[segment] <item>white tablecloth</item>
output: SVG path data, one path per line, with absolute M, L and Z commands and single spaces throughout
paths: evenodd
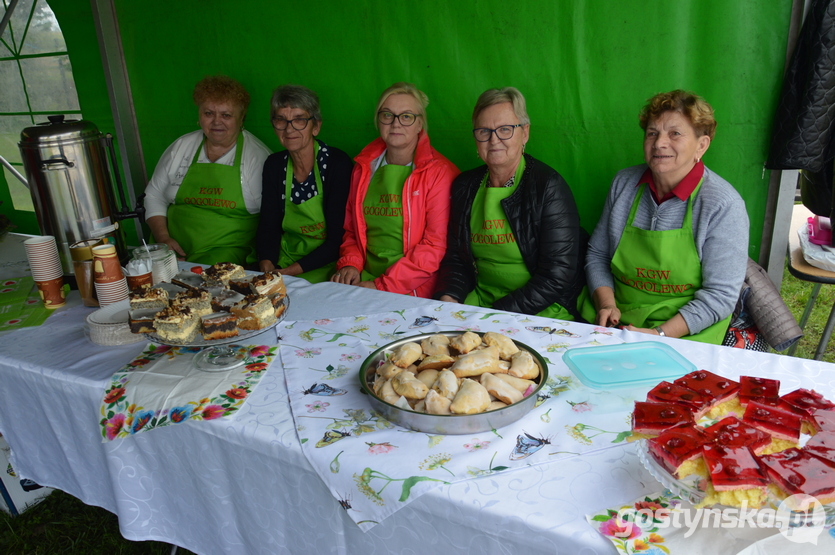
M 64 491 L 118 514 L 122 534 L 129 539 L 166 541 L 200 553 L 412 553 L 444 550 L 457 553 L 614 553 L 611 543 L 587 526 L 584 515 L 659 490 L 659 484 L 644 470 L 630 445 L 432 489 L 365 534 L 349 519 L 304 458 L 292 420 L 282 368 L 278 364 L 265 375 L 248 402 L 234 418 L 169 427 L 102 444 L 96 416 L 104 387 L 114 371 L 140 352 L 145 343 L 119 347 L 99 347 L 86 338 L 82 322 L 91 309 L 78 306 L 55 314 L 41 327 L 21 330 L 0 337 L 0 430 L 11 446 L 14 467 L 24 476 Z M 827 363 L 664 339 L 697 366 L 729 376 L 752 375 L 781 379 L 783 393 L 801 387 L 813 388 L 835 400 L 835 367 Z M 426 301 L 329 283 L 310 286 L 288 278 L 288 291 L 292 301 L 287 320 L 305 320 L 384 312 L 393 308 L 421 307 Z M 745 540 L 723 544 L 729 554 L 747 547 Z M 554 356 L 552 372 L 569 372 L 560 359 Z M 627 341 L 647 340 L 646 336 L 617 331 Z

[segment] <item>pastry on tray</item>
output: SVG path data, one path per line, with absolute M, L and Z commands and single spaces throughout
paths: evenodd
M 242 266 L 227 262 L 215 264 L 204 270 L 202 276 L 208 285 L 220 285 L 227 287 L 230 280 L 241 279 L 245 278 L 246 274 Z
M 130 309 L 128 322 L 131 333 L 139 334 L 142 333 L 154 333 L 156 330 L 154 324 L 154 320 L 157 313 L 161 309 L 151 308 L 131 310 Z
M 129 304 L 131 310 L 150 309 L 155 309 L 160 310 L 166 308 L 169 303 L 169 296 L 165 289 L 158 287 L 145 287 L 135 289 L 129 293 Z
M 240 301 L 231 307 L 231 311 L 238 319 L 238 328 L 245 330 L 258 330 L 268 327 L 276 321 L 275 310 L 269 299 L 263 296 L 255 294 L 251 294 L 246 296 Z
M 202 335 L 205 340 L 214 340 L 231 338 L 238 335 L 237 318 L 234 314 L 227 312 L 218 312 L 202 316 L 201 319 L 201 327 Z
M 180 307 L 169 307 L 157 313 L 154 320 L 154 325 L 157 335 L 164 341 L 174 343 L 187 343 L 195 337 L 198 331 L 199 319 L 190 308 L 182 306 Z

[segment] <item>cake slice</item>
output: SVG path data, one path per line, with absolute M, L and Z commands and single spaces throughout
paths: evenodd
M 130 310 L 153 309 L 160 310 L 166 308 L 169 303 L 167 290 L 160 288 L 142 287 L 132 290 L 129 294 Z
M 778 408 L 800 415 L 803 421 L 802 432 L 810 435 L 814 434 L 816 430 L 813 415 L 819 410 L 830 410 L 835 408 L 835 404 L 827 400 L 820 394 L 812 390 L 800 388 L 782 396 Z
M 781 410 L 773 406 L 766 405 L 756 401 L 750 401 L 747 406 L 743 421 L 768 433 L 775 438 L 782 439 L 796 443 L 799 439 L 801 426 L 801 417 L 793 413 Z
M 256 292 L 252 286 L 252 277 L 248 276 L 243 277 L 245 278 L 235 279 L 229 280 L 227 285 L 229 289 L 240 294 L 245 296 Z
M 192 340 L 197 334 L 199 321 L 197 316 L 192 312 L 189 307 L 169 307 L 157 313 L 154 321 L 154 325 L 157 335 L 164 341 L 176 344 L 186 343 Z
M 673 383 L 695 391 L 708 399 L 708 414 L 712 417 L 717 418 L 734 411 L 734 407 L 738 405 L 737 399 L 740 387 L 739 383 L 705 370 L 698 370 L 677 379 Z
M 171 306 L 182 306 L 190 308 L 197 317 L 203 316 L 212 313 L 211 301 L 211 297 L 207 290 L 194 288 L 189 289 L 177 294 L 171 302 Z
M 251 284 L 256 293 L 270 297 L 275 295 L 281 297 L 286 296 L 286 288 L 281 274 L 276 271 L 261 274 L 252 279 Z
M 643 439 L 657 436 L 666 429 L 683 424 L 694 424 L 693 417 L 689 410 L 682 405 L 674 403 L 660 403 L 636 401 L 632 416 L 632 430 L 633 434 L 629 439 L 633 441 L 637 439 Z
M 276 318 L 279 318 L 283 313 L 286 310 L 287 306 L 284 301 L 286 294 L 276 293 L 268 297 L 273 307 Z
M 768 405 L 776 405 L 779 401 L 779 391 L 780 381 L 776 380 L 756 377 L 742 376 L 740 380 L 739 400 L 744 408 L 752 400 Z
M 204 340 L 213 340 L 230 338 L 238 335 L 237 320 L 237 316 L 228 312 L 222 312 L 218 313 L 213 313 L 201 317 L 201 328 Z
M 782 452 L 760 457 L 760 462 L 765 468 L 772 481 L 772 491 L 782 500 L 789 496 L 804 494 L 815 498 L 824 505 L 835 501 L 835 468 L 832 463 L 819 458 L 802 449 L 792 448 Z M 798 510 L 806 510 L 808 506 L 792 508 Z
M 813 413 L 811 418 L 814 430 L 817 432 L 826 431 L 835 431 L 835 410 L 818 410 Z
M 649 453 L 655 460 L 671 474 L 679 478 L 683 478 L 691 474 L 703 474 L 703 470 L 699 466 L 699 461 L 702 457 L 702 447 L 707 440 L 703 432 L 692 424 L 686 424 L 667 429 L 654 438 L 648 440 Z
M 835 432 L 831 431 L 818 432 L 814 437 L 808 440 L 803 449 L 813 455 L 835 465 Z
M 702 503 L 719 503 L 732 506 L 740 506 L 744 501 L 751 507 L 761 507 L 766 499 L 766 487 L 768 483 L 768 477 L 749 447 L 744 446 L 732 447 L 715 444 L 706 444 L 703 448 L 703 456 L 710 475 L 711 485 L 708 489 L 708 495 Z
M 691 389 L 665 381 L 662 381 L 647 394 L 647 402 L 656 402 L 675 403 L 683 405 L 691 411 L 695 420 L 701 418 L 708 409 L 708 398 L 697 392 Z
M 255 294 L 251 294 L 246 296 L 240 301 L 231 307 L 231 312 L 237 316 L 238 320 L 238 327 L 245 330 L 255 330 L 262 329 L 271 325 L 276 321 L 275 310 L 267 297 Z
M 229 289 L 221 288 L 217 288 L 217 292 L 214 292 L 216 288 L 210 288 L 210 294 L 212 294 L 211 308 L 215 312 L 230 312 L 232 306 L 244 299 L 244 295 Z
M 734 416 L 729 416 L 705 429 L 705 434 L 710 441 L 719 445 L 730 447 L 737 447 L 746 446 L 752 449 L 755 454 L 758 454 L 771 445 L 772 439 L 769 434 L 759 429 L 745 423 Z
M 140 333 L 155 333 L 154 319 L 159 309 L 154 308 L 150 309 L 145 309 L 129 310 L 129 326 L 131 333 L 139 334 Z
M 216 264 L 204 270 L 202 276 L 208 285 L 221 285 L 227 288 L 229 280 L 242 279 L 246 276 L 243 266 L 227 262 Z

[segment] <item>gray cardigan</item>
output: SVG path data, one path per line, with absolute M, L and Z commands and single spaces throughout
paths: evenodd
M 739 296 L 747 265 L 749 224 L 744 201 L 729 183 L 705 167 L 702 186 L 693 204 L 693 230 L 696 249 L 702 264 L 702 286 L 695 294 L 695 298 L 679 310 L 692 334 L 697 333 L 731 314 Z M 585 268 L 590 293 L 600 286 L 614 287 L 610 264 L 626 223 L 632 203 L 639 189 L 636 185 L 648 167 L 644 164 L 622 170 L 615 176 L 600 218 L 590 240 Z M 682 226 L 687 204 L 676 197 L 659 205 L 655 203 L 649 190 L 645 187 L 633 224 L 641 229 L 658 230 L 678 229 Z

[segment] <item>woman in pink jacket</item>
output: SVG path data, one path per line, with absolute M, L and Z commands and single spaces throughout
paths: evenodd
M 356 165 L 353 170 L 344 226 L 345 230 L 336 272 L 331 280 L 335 282 L 421 297 L 431 297 L 436 285 L 436 274 L 446 250 L 451 183 L 460 172 L 451 162 L 431 147 L 426 130 L 426 95 L 410 83 L 396 83 L 383 92 L 377 105 L 376 122 L 381 136 L 367 146 L 355 159 Z

